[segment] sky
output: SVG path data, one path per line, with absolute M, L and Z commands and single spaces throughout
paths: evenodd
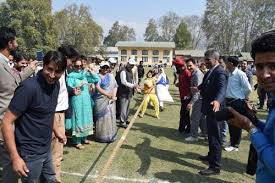
M 177 13 L 180 16 L 186 16 L 195 15 L 202 16 L 204 12 L 205 8 L 206 0 L 52 0 L 53 11 L 55 12 L 61 10 L 71 4 L 75 3 L 79 5 L 83 4 L 90 7 L 92 18 L 103 28 L 104 36 L 106 36 L 113 23 L 118 20 L 120 24 L 125 24 L 133 28 L 136 33 L 136 37 L 138 41 L 142 41 L 145 30 L 149 19 L 153 17 L 156 21 L 162 16 L 166 14 L 170 11 Z

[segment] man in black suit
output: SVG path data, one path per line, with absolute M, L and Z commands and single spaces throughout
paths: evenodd
M 223 67 L 219 63 L 219 59 L 220 55 L 219 52 L 214 49 L 210 49 L 205 52 L 205 61 L 206 65 L 209 70 L 204 76 L 202 84 L 198 86 L 199 91 L 200 90 L 202 98 L 202 113 L 206 115 L 206 120 L 208 133 L 209 149 L 208 155 L 200 157 L 200 159 L 209 161 L 209 168 L 200 171 L 199 174 L 204 175 L 220 174 L 221 164 L 221 150 L 222 152 L 221 142 L 219 122 L 216 120 L 214 115 L 216 111 L 218 111 L 224 106 L 224 102 L 226 89 L 227 79 L 227 75 Z

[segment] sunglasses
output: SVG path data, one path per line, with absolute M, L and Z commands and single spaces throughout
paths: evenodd
M 84 65 L 75 65 L 75 67 L 79 68 L 83 66 Z

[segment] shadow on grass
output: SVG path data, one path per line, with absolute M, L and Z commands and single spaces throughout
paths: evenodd
M 184 140 L 185 137 L 188 137 L 180 133 L 179 133 L 177 129 L 166 127 L 154 126 L 149 124 L 143 123 L 135 123 L 133 128 L 130 130 L 135 131 L 140 131 L 143 133 L 145 133 L 158 138 L 161 137 L 165 137 L 169 139 L 187 144 L 193 144 Z M 202 145 L 207 145 L 205 141 L 199 141 L 195 144 Z M 149 116 L 148 113 L 147 115 Z
M 222 157 L 222 170 L 233 173 L 234 172 L 242 174 L 245 173 L 246 169 L 246 164 L 243 163 L 235 160 L 235 159 L 228 158 L 226 157 Z M 198 160 L 199 156 L 203 155 L 201 154 L 200 154 L 192 152 L 187 152 L 182 156 L 185 158 L 191 159 Z
M 206 177 L 183 170 L 171 170 L 171 172 L 159 172 L 155 173 L 155 177 L 159 179 L 171 182 L 192 183 L 190 182 L 202 182 L 219 183 L 227 183 L 229 182 L 225 181 L 212 177 Z
M 140 144 L 136 145 L 136 147 L 135 147 L 128 145 L 123 145 L 121 148 L 134 150 L 136 154 L 137 154 L 141 161 L 141 165 L 139 169 L 136 171 L 141 175 L 146 175 L 151 163 L 151 158 L 157 158 L 166 161 L 179 164 L 183 166 L 191 167 L 200 170 L 205 168 L 200 166 L 193 164 L 183 160 L 182 158 L 184 158 L 183 154 L 180 154 L 173 151 L 168 150 L 164 150 L 156 148 L 150 146 L 152 141 L 148 138 L 142 138 L 145 140 Z
M 101 151 L 96 159 L 90 167 L 86 172 L 84 176 L 81 180 L 80 183 L 84 183 L 95 166 L 96 165 L 98 161 L 101 157 L 109 145 L 110 144 L 106 144 L 105 146 Z

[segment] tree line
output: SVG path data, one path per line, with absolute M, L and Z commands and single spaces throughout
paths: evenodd
M 215 48 L 224 54 L 236 54 L 241 51 L 250 51 L 251 40 L 263 32 L 275 27 L 275 0 L 206 0 L 206 8 L 203 16 L 187 16 L 181 17 L 173 12 L 169 12 L 155 19 L 153 18 L 149 19 L 145 30 L 144 37 L 144 41 L 175 41 L 177 49 L 199 49 L 211 47 Z M 84 5 L 79 5 L 72 4 L 57 12 L 52 13 L 52 8 L 51 1 L 37 0 L 7 0 L 0 5 L 0 26 L 10 26 L 16 29 L 19 44 L 22 51 L 34 55 L 37 50 L 42 50 L 45 52 L 49 50 L 54 49 L 61 44 L 68 44 L 72 45 L 83 54 L 95 53 L 95 47 L 103 44 L 105 46 L 115 46 L 117 41 L 132 41 L 136 40 L 136 34 L 134 29 L 117 21 L 113 24 L 106 37 L 103 36 L 103 30 L 101 26 L 97 24 L 91 15 L 90 8 Z

